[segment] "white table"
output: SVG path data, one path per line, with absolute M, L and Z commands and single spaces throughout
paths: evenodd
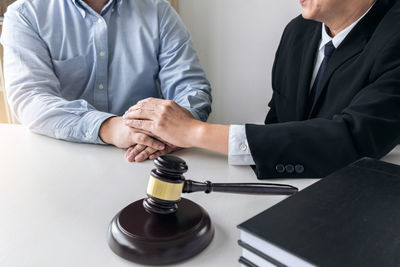
M 144 197 L 150 171 L 154 164 L 150 161 L 142 163 L 128 163 L 124 158 L 124 151 L 110 146 L 69 143 L 34 134 L 21 126 L 0 124 L 0 266 L 11 267 L 37 266 L 43 267 L 100 266 L 138 266 L 115 255 L 108 247 L 106 237 L 109 222 L 117 212 L 130 203 Z M 277 203 L 286 197 L 280 196 L 256 196 L 214 193 L 207 195 L 203 193 L 185 194 L 185 196 L 203 206 L 211 216 L 215 229 L 215 237 L 211 244 L 201 254 L 181 264 L 185 266 L 237 266 L 241 250 L 237 243 L 239 237 L 238 224 Z M 175 153 L 187 162 L 189 170 L 185 177 L 196 180 L 203 181 L 208 179 L 214 182 L 257 182 L 256 177 L 249 167 L 228 166 L 226 157 L 197 149 L 188 149 Z M 317 181 L 316 179 L 281 179 L 272 182 L 289 183 L 302 189 Z M 384 159 L 390 162 L 400 162 L 400 150 L 397 149 Z

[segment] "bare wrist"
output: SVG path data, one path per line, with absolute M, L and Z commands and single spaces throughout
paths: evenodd
M 202 143 L 204 138 L 204 136 L 207 132 L 207 123 L 201 121 L 195 120 L 195 121 L 191 127 L 191 129 L 189 132 L 188 140 L 190 148 L 191 147 L 202 147 Z
M 101 140 L 105 143 L 109 144 L 113 144 L 113 129 L 114 129 L 113 125 L 119 120 L 120 120 L 120 117 L 112 117 L 105 120 L 100 127 L 99 132 L 99 136 Z

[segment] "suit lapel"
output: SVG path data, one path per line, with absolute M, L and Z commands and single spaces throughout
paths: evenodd
M 328 83 L 331 77 L 337 69 L 347 61 L 361 52 L 364 48 L 382 18 L 387 10 L 387 4 L 382 0 L 378 0 L 369 12 L 365 16 L 352 30 L 335 51 L 332 55 L 328 63 L 327 68 L 321 82 L 322 90 L 320 90 L 314 102 L 309 115 L 308 114 L 308 119 L 314 116 L 324 94 L 328 86 Z
M 311 32 L 310 38 L 306 39 L 306 43 L 302 52 L 301 50 L 302 56 L 299 77 L 298 88 L 297 92 L 296 119 L 299 120 L 303 120 L 307 114 L 305 114 L 307 102 L 309 94 L 312 72 L 313 74 L 315 60 L 318 47 L 320 42 L 321 36 L 321 22 Z
M 362 51 L 368 40 L 361 38 L 361 36 L 356 36 L 359 38 L 351 39 L 351 43 L 347 37 L 344 41 L 349 41 L 341 44 L 335 51 L 331 57 L 328 63 L 327 68 L 322 79 L 321 84 L 322 89 L 317 94 L 309 115 L 309 119 L 313 115 L 315 110 L 319 103 L 322 95 L 323 95 L 327 88 L 328 83 L 331 77 L 336 70 L 348 60 Z

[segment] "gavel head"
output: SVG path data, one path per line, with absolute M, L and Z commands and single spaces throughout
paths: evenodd
M 189 169 L 185 161 L 177 157 L 170 155 L 163 155 L 154 160 L 155 167 L 151 172 L 151 173 L 147 189 L 147 197 L 143 200 L 143 205 L 146 210 L 151 213 L 162 214 L 168 214 L 176 212 L 177 208 L 177 204 L 180 200 L 181 195 L 185 180 L 183 174 Z

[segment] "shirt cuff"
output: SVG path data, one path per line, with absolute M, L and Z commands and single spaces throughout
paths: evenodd
M 84 134 L 85 138 L 85 142 L 90 143 L 101 144 L 105 145 L 107 144 L 103 142 L 99 136 L 99 131 L 101 126 L 103 122 L 109 118 L 116 116 L 113 114 L 108 113 L 95 110 L 86 113 L 83 118 L 84 121 L 87 122 L 86 130 Z
M 228 157 L 228 163 L 231 165 L 255 165 L 248 143 L 245 129 L 245 125 L 230 125 L 229 134 Z

